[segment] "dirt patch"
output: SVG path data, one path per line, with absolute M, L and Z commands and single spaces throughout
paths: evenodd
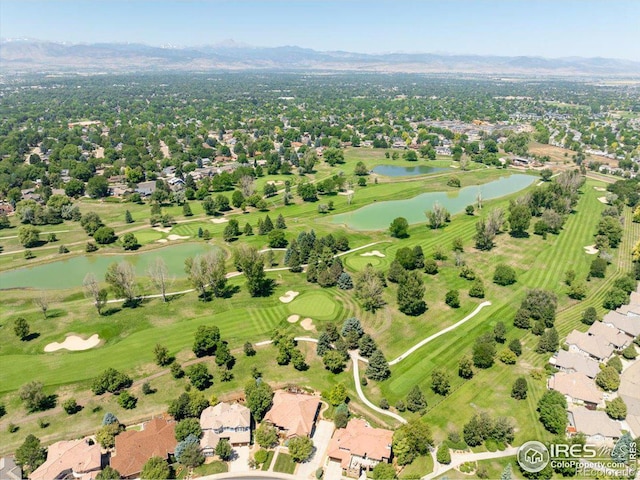
M 227 218 L 215 218 L 210 220 L 212 221 L 210 222 L 217 224 L 225 223 L 229 221 L 228 220 Z
M 47 352 L 53 352 L 62 349 L 73 351 L 81 351 L 93 348 L 100 343 L 100 339 L 97 333 L 85 340 L 78 336 L 74 335 L 68 335 L 63 343 L 53 342 L 45 346 L 44 351 Z
M 592 255 L 596 254 L 600 251 L 594 247 L 596 246 L 594 245 L 590 245 L 588 246 L 584 246 L 585 253 Z
M 607 198 L 604 196 L 600 197 L 598 197 L 598 199 L 601 203 L 606 204 L 608 204 Z
M 338 195 L 344 195 L 346 196 L 354 193 L 354 190 L 349 190 L 342 192 L 338 192 Z
M 171 241 L 178 240 L 187 239 L 191 237 L 187 236 L 183 236 L 175 234 L 172 234 L 168 235 L 167 239 Z
M 300 324 L 303 329 L 309 331 L 311 331 L 315 329 L 312 319 L 307 317 L 308 318 L 303 319 Z
M 384 256 L 386 255 L 377 250 L 373 250 L 374 251 L 363 253 L 359 256 L 367 257 L 374 256 L 382 258 L 386 257 Z
M 284 295 L 279 297 L 279 300 L 283 303 L 290 303 L 295 297 L 299 295 L 299 292 L 293 291 L 287 291 Z
M 296 314 L 295 314 L 288 316 L 287 321 L 290 323 L 296 323 L 300 318 L 300 316 Z

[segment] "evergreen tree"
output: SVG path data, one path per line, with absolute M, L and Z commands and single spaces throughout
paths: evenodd
M 346 319 L 342 326 L 341 333 L 342 336 L 345 336 L 354 331 L 359 339 L 364 333 L 364 331 L 359 320 L 355 317 L 351 317 Z
M 472 378 L 474 373 L 473 368 L 473 361 L 469 355 L 465 355 L 460 359 L 458 367 L 458 375 L 463 378 L 467 379 Z
M 343 271 L 338 278 L 337 284 L 338 288 L 342 289 L 343 290 L 349 290 L 353 288 L 353 282 L 351 277 L 348 273 Z
M 494 328 L 494 336 L 495 340 L 499 343 L 504 343 L 506 340 L 506 329 L 504 324 L 502 321 L 498 321 Z
M 378 349 L 370 356 L 369 363 L 365 372 L 365 375 L 369 378 L 375 380 L 380 381 L 384 380 L 390 376 L 391 372 L 388 364 L 382 352 Z
M 292 273 L 298 273 L 302 272 L 303 268 L 300 261 L 300 257 L 297 249 L 292 251 L 286 264 L 289 268 Z
M 425 259 L 423 250 L 421 246 L 417 245 L 418 246 L 415 246 L 413 250 L 414 262 L 414 268 L 419 269 L 425 268 L 424 267 L 424 263 Z
M 407 409 L 412 412 L 417 412 L 422 410 L 427 407 L 427 403 L 423 393 L 420 389 L 418 385 L 414 385 L 407 395 L 406 402 Z
M 250 224 L 247 222 L 244 227 L 243 232 L 244 235 L 247 236 L 252 236 L 253 234 L 253 230 Z
M 554 352 L 558 349 L 559 343 L 558 333 L 556 329 L 552 327 L 544 331 L 544 332 L 540 338 L 536 350 L 537 353 Z
M 125 221 L 128 225 L 129 224 L 134 222 L 134 220 L 129 210 L 126 210 L 125 213 Z
M 522 400 L 526 399 L 527 395 L 528 387 L 526 380 L 524 377 L 517 378 L 512 387 L 511 394 L 512 397 L 518 400 Z
M 318 340 L 316 352 L 318 356 L 322 357 L 327 351 L 331 349 L 331 340 L 329 334 L 325 331 L 319 335 Z
M 428 308 L 424 300 L 425 288 L 421 276 L 418 272 L 408 272 L 399 283 L 397 294 L 398 307 L 400 311 L 408 315 L 416 316 L 422 314 Z
M 372 337 L 368 334 L 364 334 L 360 339 L 358 343 L 359 350 L 361 357 L 369 358 L 378 348 L 375 342 Z
M 267 234 L 273 230 L 274 226 L 272 220 L 271 220 L 269 215 L 266 215 L 263 224 L 264 233 Z
M 282 214 L 280 214 L 277 218 L 275 226 L 276 229 L 281 229 L 283 230 L 287 228 L 285 220 Z
M 187 202 L 185 202 L 182 207 L 183 216 L 188 217 L 193 216 L 193 214 L 189 203 Z
M 399 283 L 403 278 L 406 274 L 406 270 L 397 260 L 393 260 L 390 265 L 389 269 L 387 273 L 387 278 L 390 282 L 395 283 Z

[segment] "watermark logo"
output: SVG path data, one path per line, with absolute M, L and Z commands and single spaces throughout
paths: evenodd
M 536 441 L 529 441 L 524 444 L 518 449 L 517 460 L 522 469 L 527 472 L 534 473 L 540 472 L 542 470 L 546 467 L 550 460 L 550 456 L 549 451 L 543 443 Z

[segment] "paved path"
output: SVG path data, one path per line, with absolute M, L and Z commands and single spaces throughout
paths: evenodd
M 457 328 L 478 314 L 482 308 L 492 305 L 490 301 L 485 301 L 478 305 L 478 306 L 475 310 L 458 322 L 426 338 L 412 347 L 395 359 L 389 362 L 389 365 L 392 366 L 398 363 L 404 359 L 409 355 L 428 343 L 442 335 L 443 335 Z
M 447 465 L 438 464 L 435 457 L 435 450 L 431 453 L 434 460 L 434 472 L 422 477 L 422 480 L 431 480 L 454 468 L 466 462 L 473 462 L 483 460 L 513 456 L 517 455 L 518 447 L 511 447 L 502 451 L 474 453 L 451 453 L 451 463 Z

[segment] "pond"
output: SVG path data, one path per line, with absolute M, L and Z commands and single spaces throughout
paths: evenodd
M 331 218 L 332 223 L 345 225 L 355 230 L 386 230 L 393 219 L 400 216 L 406 218 L 410 224 L 422 222 L 426 222 L 425 211 L 431 210 L 436 202 L 443 206 L 452 214 L 461 213 L 467 205 L 474 204 L 479 193 L 481 194 L 483 200 L 489 200 L 517 192 L 531 185 L 538 177 L 521 174 L 514 174 L 480 185 L 468 186 L 453 192 L 428 192 L 409 199 L 374 203 L 348 213 L 336 215 Z
M 110 264 L 124 260 L 130 262 L 135 268 L 137 275 L 146 276 L 149 265 L 158 257 L 163 258 L 171 275 L 177 277 L 184 277 L 184 262 L 187 257 L 217 250 L 218 247 L 203 243 L 181 243 L 142 253 L 116 255 L 95 253 L 90 255 L 77 256 L 62 260 L 0 273 L 0 289 L 17 288 L 58 289 L 80 287 L 87 273 L 93 273 L 99 281 L 103 281 L 106 270 Z
M 372 172 L 376 174 L 392 177 L 410 176 L 427 174 L 447 171 L 451 170 L 450 168 L 440 167 L 434 167 L 425 165 L 409 166 L 383 165 L 379 165 L 373 168 Z

